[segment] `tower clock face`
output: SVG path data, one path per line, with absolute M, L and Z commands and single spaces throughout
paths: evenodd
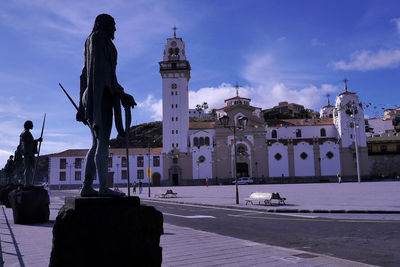
M 176 47 L 177 45 L 178 44 L 174 41 L 172 41 L 171 44 L 172 47 Z

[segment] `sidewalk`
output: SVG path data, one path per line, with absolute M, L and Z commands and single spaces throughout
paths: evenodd
M 166 199 L 161 201 L 170 201 L 251 209 L 272 210 L 289 209 L 299 211 L 341 211 L 348 212 L 355 211 L 366 212 L 370 211 L 381 212 L 400 212 L 400 182 L 372 182 L 368 183 L 316 184 L 253 185 L 239 185 L 240 205 L 235 205 L 235 186 L 164 187 L 151 188 L 151 199 L 160 199 L 153 196 L 164 191 L 168 188 L 178 193 L 178 198 Z M 172 225 L 164 224 L 164 234 L 161 238 L 161 245 L 163 249 L 163 266 L 292 266 L 368 266 L 363 264 L 317 254 L 267 245 Z M 12 210 L 0 205 L 0 242 L 1 258 L 5 266 L 20 266 L 39 267 L 48 266 L 51 248 L 53 222 L 37 225 L 17 225 L 13 223 Z M 243 200 L 255 191 L 272 192 L 279 192 L 281 196 L 287 198 L 287 206 L 273 206 L 245 205 Z M 54 221 L 59 210 L 64 203 L 64 198 L 52 196 L 50 220 Z M 140 196 L 143 200 L 147 198 L 148 189 L 144 188 Z M 78 194 L 78 190 L 71 190 L 70 192 Z
M 166 189 L 171 189 L 179 194 L 177 198 L 172 198 L 162 199 L 162 201 L 168 201 L 184 203 L 191 203 L 218 206 L 225 206 L 250 209 L 265 210 L 272 212 L 297 212 L 334 213 L 375 213 L 400 214 L 400 182 L 370 182 L 366 183 L 340 183 L 296 184 L 268 184 L 246 185 L 239 185 L 239 205 L 235 204 L 235 185 L 212 186 L 155 187 L 151 189 L 151 199 L 161 199 L 154 196 L 157 194 L 165 193 Z M 252 192 L 279 192 L 281 196 L 286 198 L 286 205 L 275 205 L 271 206 L 255 205 L 245 205 L 244 199 L 249 197 Z M 148 199 L 148 189 L 146 186 L 139 196 L 143 199 Z M 127 192 L 126 187 L 122 191 Z
M 357 266 L 371 266 L 364 264 L 313 253 L 262 244 L 192 229 L 168 224 L 164 224 L 164 233 L 161 237 L 160 244 L 163 250 L 163 261 L 162 266 L 166 267 L 175 266 L 234 266 L 238 267 L 259 266 L 269 266 L 273 267 L 284 266 L 342 266 L 346 267 Z M 40 267 L 48 266 L 51 249 L 52 233 L 52 223 L 37 225 L 17 225 L 13 223 L 12 210 L 1 206 L 0 211 L 0 223 L 1 253 L 3 265 L 0 261 L 0 266 L 19 266 Z M 57 198 L 52 198 L 51 220 L 55 219 L 57 212 L 63 201 Z

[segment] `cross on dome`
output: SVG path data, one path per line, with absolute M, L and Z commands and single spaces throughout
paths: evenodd
M 174 38 L 176 38 L 176 32 L 177 28 L 174 24 L 174 27 L 172 28 L 174 32 Z
M 348 92 L 347 83 L 349 80 L 346 78 L 345 77 L 343 81 L 345 84 L 345 92 Z
M 237 81 L 235 86 L 236 92 L 236 96 L 238 97 L 239 96 L 238 91 L 240 86 L 239 85 Z

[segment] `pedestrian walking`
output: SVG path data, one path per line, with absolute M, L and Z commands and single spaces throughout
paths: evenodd
M 339 171 L 337 175 L 338 181 L 339 185 L 341 182 L 341 175 Z
M 133 185 L 133 194 L 137 193 L 136 192 L 136 183 L 134 180 Z
M 142 192 L 142 181 L 140 181 L 139 184 L 139 194 L 143 193 Z

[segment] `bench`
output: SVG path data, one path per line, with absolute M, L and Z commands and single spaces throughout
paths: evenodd
M 177 197 L 177 193 L 170 189 L 169 189 L 167 190 L 166 191 L 166 192 L 161 194 L 157 194 L 156 197 L 165 198 L 175 198 Z
M 258 203 L 260 206 L 263 202 L 265 206 L 266 205 L 272 205 L 272 200 L 278 200 L 278 204 L 286 205 L 285 204 L 285 202 L 286 198 L 282 198 L 279 194 L 278 192 L 271 193 L 267 192 L 254 192 L 249 196 L 250 197 L 245 199 L 245 203 L 246 205 L 249 203 L 253 204 L 258 201 Z

